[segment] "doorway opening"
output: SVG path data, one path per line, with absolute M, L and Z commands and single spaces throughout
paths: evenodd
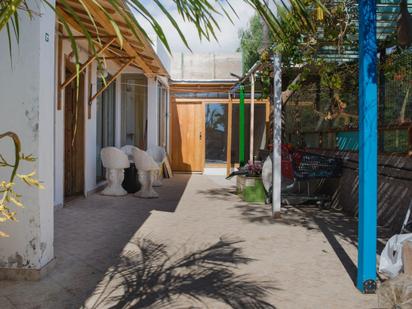
M 96 181 L 99 182 L 105 180 L 105 170 L 102 163 L 100 153 L 103 148 L 111 146 L 115 146 L 115 121 L 116 113 L 115 115 L 116 105 L 116 83 L 112 83 L 97 99 L 96 110 L 96 131 L 97 135 L 96 152 Z M 97 90 L 101 89 L 104 85 L 103 79 L 99 78 L 97 84 Z M 109 75 L 106 79 L 110 79 Z
M 66 200 L 76 196 L 84 194 L 84 138 L 85 128 L 84 123 L 85 119 L 84 102 L 84 74 L 82 73 L 79 77 L 79 88 L 76 87 L 76 78 L 65 88 L 64 103 L 64 196 Z M 65 71 L 66 78 L 73 74 L 75 71 L 75 66 L 66 60 Z
M 141 149 L 146 149 L 147 133 L 147 78 L 141 74 L 123 74 L 122 77 L 122 116 L 121 145 L 133 145 Z

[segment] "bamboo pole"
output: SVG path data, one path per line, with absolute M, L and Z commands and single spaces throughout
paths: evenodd
M 229 91 L 228 100 L 228 107 L 227 132 L 227 158 L 226 156 L 227 164 L 226 163 L 227 170 L 226 172 L 228 177 L 231 171 L 231 163 L 232 135 L 232 113 L 233 109 L 232 100 L 230 92 Z
M 101 47 L 97 53 L 91 56 L 85 63 L 80 66 L 79 70 L 75 72 L 69 77 L 64 81 L 62 85 L 60 85 L 60 89 L 64 89 L 68 84 L 76 78 L 76 76 L 85 70 L 99 55 L 100 54 L 110 46 L 115 40 L 114 38 L 113 38 Z
M 245 163 L 245 149 L 244 144 L 245 130 L 245 106 L 244 87 L 242 84 L 240 87 L 240 92 L 239 113 L 239 163 L 242 167 Z
M 90 104 L 105 90 L 109 87 L 112 82 L 117 79 L 117 78 L 125 68 L 133 62 L 134 58 L 131 58 L 127 63 L 123 64 L 121 68 L 117 71 L 115 75 L 113 75 L 109 81 L 108 81 L 104 87 L 103 87 L 95 94 L 90 98 L 89 103 Z

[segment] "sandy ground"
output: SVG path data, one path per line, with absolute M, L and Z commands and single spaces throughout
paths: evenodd
M 177 175 L 172 179 L 166 180 L 164 186 L 158 189 L 161 198 L 154 200 L 142 200 L 131 196 L 116 198 L 94 195 L 86 199 L 76 200 L 56 213 L 56 236 L 55 240 L 56 268 L 50 275 L 39 282 L 0 282 L 0 308 L 228 308 L 377 308 L 377 299 L 375 295 L 363 295 L 355 288 L 353 280 L 356 275 L 356 248 L 354 244 L 356 233 L 353 221 L 339 213 L 323 211 L 307 206 L 301 209 L 286 208 L 281 220 L 271 220 L 269 207 L 264 205 L 248 205 L 233 194 L 234 188 L 232 183 L 219 176 Z

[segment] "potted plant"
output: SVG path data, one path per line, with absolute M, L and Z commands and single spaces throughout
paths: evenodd
M 237 180 L 237 191 L 238 193 L 244 201 L 254 203 L 264 203 L 265 201 L 266 193 L 263 185 L 261 176 L 262 172 L 262 164 L 259 160 L 254 162 L 250 161 L 245 165 L 239 169 L 245 173 L 242 175 L 238 175 Z

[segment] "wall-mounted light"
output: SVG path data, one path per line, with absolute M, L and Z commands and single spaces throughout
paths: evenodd
M 97 71 L 98 77 L 103 78 L 107 78 L 109 74 L 107 70 L 106 66 L 103 62 L 99 62 L 98 64 Z

